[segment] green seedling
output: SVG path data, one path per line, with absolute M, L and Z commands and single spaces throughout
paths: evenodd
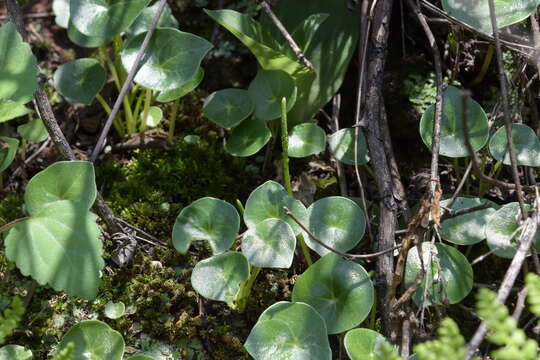
M 325 322 L 319 313 L 310 305 L 303 303 L 277 302 L 264 311 L 251 331 L 244 346 L 250 355 L 256 360 L 295 359 L 330 360 L 332 355 L 329 344 Z
M 489 208 L 472 212 L 468 214 L 462 215 L 443 221 L 440 231 L 441 237 L 445 240 L 458 245 L 472 245 L 486 239 L 486 235 L 485 231 L 488 220 L 498 209 L 498 205 L 486 199 L 462 197 L 457 197 L 450 210 L 458 210 L 471 208 L 489 203 Z M 440 206 L 447 206 L 451 200 L 442 200 Z
M 499 209 L 489 218 L 485 231 L 488 245 L 495 255 L 505 258 L 512 258 L 514 255 L 519 245 L 518 239 L 521 234 L 520 219 L 520 213 L 519 204 L 515 202 L 504 205 Z M 533 245 L 536 249 L 540 249 L 540 232 L 536 232 L 535 239 Z M 531 209 L 530 205 L 526 204 L 526 209 L 529 210 Z
M 366 222 L 364 213 L 360 207 L 353 201 L 344 197 L 334 196 L 321 199 L 313 203 L 307 210 L 307 228 L 320 240 L 332 248 L 342 252 L 346 252 L 352 249 L 359 243 L 363 236 L 366 228 Z M 321 256 L 328 254 L 329 250 L 313 240 L 308 234 L 304 234 L 307 245 Z
M 425 266 L 425 274 L 422 282 L 412 297 L 415 303 L 421 307 L 433 305 L 450 304 L 458 303 L 471 291 L 473 283 L 473 271 L 471 266 L 466 257 L 456 249 L 450 246 L 443 244 L 432 244 L 428 242 L 422 242 L 422 249 L 423 261 L 420 260 L 418 249 L 416 247 L 409 250 L 407 258 L 404 283 L 405 288 L 412 286 L 423 266 Z
M 344 338 L 344 346 L 348 355 L 351 360 L 372 360 L 376 354 L 381 353 L 381 345 L 386 344 L 392 346 L 384 336 L 377 332 L 369 329 L 360 328 L 354 329 L 347 332 Z
M 487 1 L 479 0 L 442 0 L 442 7 L 446 12 L 479 31 L 489 34 L 493 33 L 490 17 L 489 5 Z M 538 0 L 522 0 L 518 1 L 512 0 L 500 0 L 494 2 L 498 28 L 505 27 L 522 21 L 530 16 L 536 9 L 538 5 Z
M 511 133 L 512 135 L 512 142 L 515 150 L 517 163 L 519 165 L 535 167 L 540 167 L 540 141 L 534 131 L 529 126 L 522 124 L 513 124 Z M 491 138 L 489 144 L 489 149 L 491 154 L 496 160 L 501 161 L 506 165 L 511 165 L 509 150 L 508 152 L 508 140 L 506 134 L 505 127 L 500 127 Z
M 452 86 L 448 86 L 443 93 L 443 104 L 441 124 L 440 154 L 447 157 L 456 158 L 469 156 L 466 144 L 462 120 L 463 108 L 462 97 L 458 88 Z M 471 99 L 467 99 L 467 118 L 469 126 L 469 133 L 470 141 L 474 151 L 478 151 L 484 147 L 487 142 L 489 135 L 487 116 L 482 108 L 478 103 Z M 421 118 L 419 131 L 425 145 L 430 149 L 432 142 L 435 104 L 432 104 L 424 113 Z
M 355 165 L 355 129 L 351 128 L 344 128 L 332 134 L 328 137 L 328 142 L 331 153 L 336 159 L 345 164 L 351 165 Z M 365 137 L 361 131 L 358 136 L 357 155 L 357 159 L 358 165 L 363 165 L 367 163 L 369 159 Z
M 71 295 L 89 299 L 96 297 L 100 282 L 100 273 L 105 264 L 102 258 L 102 243 L 99 238 L 99 229 L 96 223 L 96 216 L 89 211 L 96 197 L 96 188 L 92 163 L 81 161 L 71 162 L 57 162 L 33 177 L 28 183 L 24 197 L 26 210 L 28 217 L 14 221 L 1 227 L 0 231 L 8 231 L 5 239 L 6 257 L 15 263 L 22 273 L 32 277 L 41 285 L 48 284 L 58 291 L 62 290 Z
M 123 302 L 119 302 L 115 303 L 110 301 L 105 305 L 104 314 L 105 316 L 110 319 L 117 319 L 125 315 L 125 305 Z
M 374 289 L 368 274 L 361 265 L 349 260 L 345 260 L 334 252 L 322 257 L 305 271 L 297 280 L 293 290 L 292 298 L 293 302 L 302 302 L 311 305 L 325 320 L 328 334 L 336 334 L 344 332 L 360 324 L 369 314 L 374 302 Z

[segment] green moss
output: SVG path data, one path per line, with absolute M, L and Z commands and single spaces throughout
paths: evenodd
M 22 194 L 10 194 L 3 198 L 0 202 L 0 225 L 11 221 L 24 216 L 22 208 L 23 208 L 24 199 Z

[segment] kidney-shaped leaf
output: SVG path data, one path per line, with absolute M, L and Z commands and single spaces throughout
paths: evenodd
M 344 128 L 332 134 L 328 138 L 328 142 L 331 153 L 336 159 L 343 163 L 350 165 L 355 165 L 355 128 Z M 365 137 L 362 131 L 359 131 L 359 134 L 357 142 L 357 157 L 358 165 L 366 164 L 369 160 L 367 146 Z
M 182 210 L 176 219 L 173 229 L 172 240 L 176 250 L 183 254 L 187 252 L 192 241 L 204 240 L 208 241 L 214 254 L 222 253 L 228 250 L 235 241 L 240 225 L 240 218 L 235 208 L 228 203 L 222 200 L 210 197 L 206 197 L 197 200 Z
M 57 201 L 44 208 L 29 219 L 18 224 L 9 231 L 5 240 L 7 258 L 15 262 L 22 274 L 33 277 L 40 285 L 50 284 L 56 291 L 64 291 L 69 295 L 92 299 L 96 296 L 100 282 L 100 272 L 104 265 L 102 257 L 102 243 L 99 237 L 100 232 L 96 222 L 96 216 L 71 201 Z
M 8 121 L 28 114 L 33 112 L 23 104 L 14 101 L 8 100 L 0 100 L 0 123 Z
M 19 143 L 18 139 L 0 136 L 0 173 L 7 169 L 10 165 L 14 159 L 18 148 Z
M 176 89 L 156 93 L 156 101 L 164 103 L 173 101 L 181 98 L 186 95 L 192 91 L 200 84 L 204 77 L 204 71 L 200 66 L 196 74 L 187 82 L 183 84 L 183 85 Z
M 225 146 L 226 151 L 232 155 L 240 157 L 245 157 L 250 156 L 258 152 L 261 148 L 265 146 L 271 138 L 272 134 L 267 125 L 266 122 L 256 119 L 248 119 L 233 129 L 229 137 Z
M 296 236 L 300 233 L 301 229 L 292 218 L 285 213 L 283 207 L 287 206 L 292 213 L 302 222 L 305 223 L 307 213 L 303 204 L 299 201 L 288 195 L 287 191 L 281 185 L 274 181 L 268 181 L 255 189 L 250 195 L 246 203 L 244 215 L 244 220 L 248 228 L 254 228 L 256 225 L 269 218 L 280 219 L 284 221 L 290 225 Z
M 69 200 L 77 204 L 80 208 L 89 209 L 94 203 L 96 196 L 96 187 L 93 163 L 86 161 L 61 161 L 53 164 L 37 174 L 29 181 L 24 195 L 26 208 L 29 214 L 33 216 L 40 212 L 46 207 L 55 202 L 61 200 Z
M 351 360 L 371 360 L 375 358 L 377 353 L 378 355 L 381 344 L 386 343 L 390 344 L 384 336 L 377 332 L 369 329 L 359 328 L 347 332 L 344 339 L 344 344 L 347 354 Z
M 145 8 L 142 11 L 125 33 L 128 37 L 132 37 L 144 32 L 148 31 L 151 26 L 154 17 L 157 13 L 160 3 L 155 1 L 154 5 Z M 178 22 L 172 14 L 170 6 L 166 3 L 157 25 L 158 28 L 169 27 L 174 28 L 178 28 Z
M 456 249 L 450 246 L 442 244 L 432 244 L 428 242 L 422 243 L 423 263 L 426 267 L 426 274 L 423 281 L 413 295 L 413 299 L 418 306 L 428 306 L 434 304 L 457 303 L 463 299 L 472 289 L 473 277 L 473 271 L 471 266 L 466 257 Z M 407 259 L 404 284 L 405 288 L 412 286 L 422 265 L 417 248 L 416 246 L 409 251 Z M 428 288 L 424 299 L 424 291 L 426 284 Z
M 289 224 L 279 219 L 269 218 L 257 224 L 255 227 L 249 228 L 244 237 L 241 244 L 242 253 L 246 256 L 250 264 L 257 267 L 278 268 L 289 268 L 292 264 L 296 242 L 295 234 Z
M 329 253 L 321 258 L 306 270 L 297 280 L 293 290 L 292 299 L 296 302 L 304 302 L 314 307 L 325 320 L 327 328 L 329 334 L 337 334 L 348 330 L 360 324 L 368 315 L 374 302 L 374 288 L 368 274 L 361 265 L 343 258 L 333 253 Z
M 512 124 L 512 141 L 516 154 L 517 165 L 540 167 L 540 141 L 534 131 L 526 125 L 522 124 Z M 489 145 L 490 154 L 497 160 L 502 162 L 507 165 L 511 164 L 509 152 L 507 148 L 508 144 L 505 127 L 503 126 L 497 130 L 490 140 Z
M 149 89 L 161 91 L 173 90 L 180 87 L 192 79 L 199 69 L 202 60 L 212 46 L 209 42 L 198 36 L 171 28 L 160 28 L 155 31 L 149 46 L 142 60 L 141 65 L 133 81 Z M 131 69 L 146 34 L 142 33 L 131 39 L 121 53 L 122 63 L 127 71 Z
M 146 121 L 146 126 L 151 127 L 156 127 L 159 125 L 163 118 L 163 112 L 161 108 L 157 106 L 152 106 L 149 108 L 148 115 Z
M 120 33 L 128 28 L 141 12 L 150 2 L 150 0 L 70 0 L 70 19 L 80 32 L 88 36 L 96 36 L 100 37 L 113 36 Z
M 300 158 L 320 153 L 320 152 L 324 151 L 326 143 L 326 135 L 323 129 L 318 126 L 318 125 L 310 123 L 304 123 L 295 126 L 290 133 L 288 139 L 288 155 L 291 157 Z
M 105 316 L 108 318 L 113 319 L 117 319 L 121 317 L 125 314 L 125 304 L 122 302 L 115 303 L 110 301 L 106 304 L 104 311 Z
M 504 205 L 493 214 L 488 220 L 486 228 L 486 235 L 488 245 L 495 255 L 505 258 L 513 258 L 519 245 L 519 238 L 521 234 L 521 231 L 519 223 L 520 215 L 520 211 L 519 204 L 514 202 Z M 537 231 L 533 245 L 537 249 L 537 253 L 540 249 L 540 231 Z M 525 208 L 530 209 L 530 207 L 527 203 Z
M 463 107 L 461 95 L 459 89 L 453 86 L 448 86 L 443 93 L 443 104 L 441 124 L 440 154 L 449 157 L 456 158 L 469 156 L 469 152 L 466 145 L 462 120 Z M 487 117 L 481 106 L 475 101 L 471 99 L 467 99 L 467 118 L 469 131 L 470 141 L 474 151 L 478 151 L 486 144 L 489 134 Z M 435 104 L 433 104 L 423 113 L 420 123 L 420 132 L 423 142 L 431 150 L 434 119 Z
M 0 27 L 0 100 L 11 100 L 23 104 L 29 102 L 37 88 L 38 75 L 37 60 L 33 54 L 28 44 L 23 41 L 14 24 L 10 22 L 8 22 Z
M 481 210 L 475 211 L 471 213 L 444 220 L 440 230 L 440 234 L 443 239 L 452 243 L 460 245 L 471 245 L 479 242 L 486 238 L 485 229 L 488 219 L 495 211 L 496 205 L 489 200 L 477 198 L 457 197 L 451 208 L 453 211 L 458 210 L 472 208 L 480 205 L 489 204 L 491 207 Z M 450 200 L 441 201 L 441 206 L 447 206 Z
M 99 360 L 121 360 L 124 353 L 124 340 L 121 334 L 109 327 L 106 323 L 96 320 L 88 320 L 80 322 L 69 330 L 64 336 L 58 346 L 59 350 L 64 349 L 70 343 L 75 344 L 74 353 L 74 360 L 82 360 L 86 359 Z
M 7 345 L 0 348 L 0 360 L 30 360 L 34 358 L 31 351 L 24 348 L 24 347 L 17 345 Z
M 477 30 L 488 34 L 492 34 L 492 26 L 490 17 L 489 4 L 487 0 L 443 0 L 442 5 L 444 10 L 461 21 L 471 26 Z M 538 5 L 538 0 L 498 0 L 494 2 L 498 28 L 504 27 L 521 21 L 527 18 L 534 12 Z
M 249 265 L 245 256 L 238 252 L 231 251 L 216 255 L 197 263 L 193 270 L 191 278 L 191 283 L 194 289 L 202 296 L 208 299 L 226 302 L 231 302 L 235 300 L 242 282 L 248 279 L 249 275 Z
M 296 100 L 296 95 L 297 91 L 294 80 L 290 75 L 283 71 L 279 70 L 259 70 L 255 78 L 250 84 L 248 90 L 249 94 L 255 105 L 255 114 L 258 119 L 267 121 L 276 119 L 281 116 L 281 102 L 283 97 L 287 100 L 287 112 L 293 107 Z
M 73 102 L 89 105 L 97 94 L 101 91 L 106 81 L 106 71 L 96 59 L 84 58 L 65 63 L 58 68 L 54 75 L 54 86 L 64 97 Z
M 244 346 L 250 355 L 256 360 L 292 359 L 297 360 L 330 360 L 332 355 L 329 344 L 325 322 L 319 313 L 309 305 L 302 303 L 291 303 L 282 301 L 272 305 L 264 311 L 251 331 Z
M 41 142 L 47 139 L 49 136 L 48 132 L 42 121 L 39 117 L 35 117 L 30 122 L 21 125 L 17 127 L 17 133 L 22 137 L 28 141 L 33 142 Z
M 360 241 L 364 235 L 366 223 L 364 213 L 360 207 L 353 201 L 344 197 L 336 196 L 319 199 L 307 209 L 307 225 L 309 230 L 320 240 L 329 246 L 340 251 L 345 252 L 355 247 Z M 313 240 L 308 234 L 304 234 L 304 238 L 308 246 L 320 255 L 323 256 L 331 252 Z
M 206 116 L 212 121 L 222 127 L 229 129 L 238 125 L 245 119 L 252 114 L 255 106 L 248 93 L 246 90 L 232 88 L 217 91 L 209 95 L 206 99 L 203 106 L 203 110 Z

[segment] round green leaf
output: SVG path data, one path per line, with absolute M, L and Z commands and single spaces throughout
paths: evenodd
M 0 360 L 30 360 L 34 358 L 31 351 L 24 348 L 24 347 L 17 345 L 7 345 L 0 348 Z
M 529 126 L 521 124 L 512 124 L 512 141 L 516 154 L 517 165 L 540 167 L 540 142 L 537 135 L 535 133 Z M 490 140 L 489 145 L 490 154 L 497 160 L 502 162 L 507 165 L 511 165 L 510 156 L 509 152 L 507 150 L 508 142 L 505 127 L 503 126 L 497 130 Z
M 247 260 L 244 255 L 238 252 L 225 252 L 201 261 L 197 263 L 193 270 L 191 278 L 191 283 L 194 289 L 202 296 L 208 299 L 219 301 L 228 302 L 234 301 L 236 297 L 242 282 L 248 279 L 249 275 L 249 265 Z
M 95 48 L 106 44 L 112 41 L 112 36 L 105 35 L 103 36 L 88 36 L 82 33 L 77 29 L 73 23 L 69 22 L 67 29 L 67 34 L 69 39 L 74 43 L 79 46 L 87 48 Z
M 114 303 L 114 302 L 109 301 L 105 306 L 104 313 L 107 318 L 113 319 L 117 319 L 121 317 L 125 314 L 125 306 L 123 302 Z
M 345 164 L 354 165 L 355 161 L 355 157 L 354 153 L 355 147 L 355 128 L 344 128 L 332 134 L 328 138 L 328 142 L 331 153 L 336 159 Z M 366 164 L 369 160 L 367 146 L 365 136 L 361 130 L 358 137 L 357 152 L 357 157 L 358 165 Z
M 462 115 L 463 111 L 462 100 L 459 89 L 453 86 L 448 86 L 443 93 L 443 104 L 441 124 L 440 154 L 449 157 L 456 158 L 469 156 L 469 152 L 466 145 L 462 121 Z M 489 138 L 489 133 L 487 117 L 481 106 L 475 101 L 471 99 L 467 99 L 467 118 L 471 144 L 475 152 L 483 148 Z M 423 113 L 420 123 L 420 134 L 425 145 L 431 150 L 434 119 L 435 104 L 433 104 Z
M 146 121 L 146 125 L 149 127 L 156 127 L 159 125 L 163 118 L 163 112 L 161 108 L 157 106 L 151 106 L 149 109 L 148 116 Z
M 520 221 L 520 211 L 519 204 L 515 202 L 504 205 L 489 218 L 486 229 L 487 244 L 496 256 L 512 259 L 519 245 L 519 239 L 521 232 L 519 221 Z M 533 244 L 537 250 L 540 250 L 540 232 L 537 232 Z M 530 206 L 526 203 L 526 209 L 529 210 Z
M 148 31 L 151 26 L 154 17 L 157 13 L 160 3 L 155 1 L 154 5 L 144 8 L 142 11 L 129 28 L 126 30 L 125 35 L 130 38 L 137 35 Z M 170 6 L 166 4 L 158 22 L 157 27 L 162 28 L 166 27 L 177 28 L 178 26 L 178 22 L 173 15 Z
M 9 100 L 0 100 L 0 123 L 8 121 L 28 114 L 33 112 L 23 104 Z
M 295 126 L 290 133 L 288 139 L 288 153 L 290 157 L 299 158 L 305 157 L 323 152 L 325 150 L 326 140 L 326 135 L 323 129 L 317 125 L 312 123 L 304 123 Z
M 186 95 L 192 91 L 200 84 L 204 77 L 204 71 L 200 66 L 196 74 L 187 82 L 177 89 L 164 91 L 165 92 L 158 92 L 156 96 L 156 101 L 164 103 L 173 101 L 181 98 Z
M 128 28 L 150 2 L 150 0 L 70 0 L 70 19 L 80 32 L 88 36 L 97 36 L 99 37 L 112 36 L 119 34 Z
M 281 301 L 272 305 L 263 312 L 249 334 L 244 347 L 255 360 L 269 360 L 284 359 L 307 360 L 330 360 L 332 356 L 329 344 L 325 322 L 319 313 L 309 305 L 302 303 L 293 303 Z
M 296 100 L 297 90 L 293 78 L 285 72 L 280 70 L 259 70 L 255 78 L 249 86 L 248 90 L 249 94 L 255 105 L 255 114 L 257 118 L 267 121 L 276 119 L 281 117 L 281 101 L 284 96 L 287 102 L 287 112 L 294 106 Z
M 220 126 L 229 129 L 235 127 L 248 117 L 249 117 L 254 110 L 255 106 L 248 93 L 246 90 L 232 88 L 217 91 L 209 95 L 206 99 L 203 106 L 203 110 L 206 116 L 209 119 Z
M 307 227 L 320 240 L 329 246 L 340 251 L 345 252 L 355 247 L 360 241 L 364 235 L 366 224 L 364 213 L 360 207 L 353 201 L 347 198 L 338 196 L 324 198 L 316 201 L 307 210 Z M 323 256 L 331 252 L 313 240 L 308 234 L 304 234 L 304 238 L 308 246 L 320 255 Z
M 70 11 L 69 6 L 70 0 L 53 0 L 52 5 L 52 9 L 54 13 L 55 17 L 55 21 L 57 25 L 65 29 L 68 29 Z
M 461 21 L 471 26 L 477 30 L 488 34 L 492 34 L 492 27 L 488 1 L 482 0 L 443 0 L 442 5 L 444 10 Z M 498 0 L 494 2 L 495 12 L 497 19 L 497 26 L 500 28 L 522 21 L 531 15 L 536 9 L 538 5 L 538 0 Z
M 193 78 L 199 69 L 202 60 L 212 46 L 209 42 L 198 36 L 171 28 L 160 28 L 155 31 L 148 48 L 142 60 L 141 65 L 133 81 L 149 89 L 163 91 L 178 89 Z M 142 33 L 131 39 L 121 53 L 122 64 L 127 71 L 131 69 L 146 34 Z
M 8 259 L 15 262 L 23 275 L 30 276 L 42 285 L 48 284 L 58 291 L 64 291 L 70 295 L 90 299 L 95 298 L 100 284 L 100 273 L 105 264 L 102 258 L 102 243 L 99 238 L 100 232 L 96 222 L 96 216 L 71 201 L 57 201 L 44 208 L 29 219 L 18 224 L 9 231 L 5 239 L 6 255 Z
M 279 219 L 269 218 L 255 225 L 255 227 L 249 228 L 244 237 L 241 244 L 242 253 L 246 256 L 250 264 L 257 267 L 276 268 L 289 268 L 292 264 L 296 243 L 295 235 L 289 224 Z
M 93 163 L 86 161 L 61 161 L 53 164 L 37 174 L 28 182 L 24 196 L 26 208 L 29 214 L 33 216 L 54 202 L 61 200 L 69 200 L 75 203 L 81 208 L 90 209 L 94 202 L 96 197 L 96 187 Z
M 374 359 L 380 348 L 381 344 L 388 343 L 387 339 L 384 336 L 377 332 L 369 329 L 359 328 L 348 331 L 344 339 L 344 344 L 347 354 L 351 360 L 370 360 Z
M 457 197 L 451 208 L 453 210 L 458 210 L 471 208 L 488 203 L 493 207 L 444 220 L 440 230 L 440 234 L 443 239 L 452 243 L 460 245 L 471 245 L 480 242 L 486 238 L 485 232 L 485 228 L 489 218 L 495 211 L 496 205 L 489 200 L 477 198 Z M 450 199 L 441 201 L 442 206 L 449 204 Z
M 64 336 L 58 346 L 59 350 L 63 349 L 71 342 L 75 344 L 74 355 L 74 360 L 83 360 L 87 359 L 98 360 L 121 360 L 124 352 L 124 341 L 122 335 L 103 322 L 95 320 L 82 321 L 70 329 Z
M 33 142 L 41 142 L 45 140 L 49 137 L 49 134 L 41 119 L 39 117 L 35 117 L 29 122 L 25 124 L 21 125 L 17 127 L 17 133 L 22 137 L 28 141 Z
M 204 240 L 208 241 L 214 254 L 225 252 L 231 247 L 235 240 L 240 226 L 240 218 L 235 208 L 228 203 L 222 200 L 208 197 L 197 200 L 182 210 L 176 219 L 173 229 L 172 240 L 177 251 L 183 254 L 187 253 L 191 242 L 195 241 Z
M 294 215 L 303 223 L 305 223 L 307 212 L 303 204 L 299 201 L 288 195 L 287 191 L 281 185 L 274 181 L 268 181 L 255 189 L 250 195 L 246 203 L 244 215 L 244 221 L 248 228 L 254 228 L 260 223 L 267 219 L 273 218 L 282 220 L 289 224 L 293 230 L 296 236 L 301 232 L 301 228 L 297 225 L 295 221 L 285 213 L 283 207 L 287 206 Z
M 266 123 L 256 119 L 243 121 L 239 126 L 235 127 L 227 140 L 225 147 L 227 152 L 234 156 L 243 157 L 251 156 L 259 151 L 270 140 L 272 135 Z
M 434 304 L 452 304 L 460 302 L 471 291 L 473 282 L 473 271 L 471 266 L 466 257 L 456 249 L 450 246 L 442 244 L 432 244 L 428 242 L 422 243 L 423 261 L 426 267 L 426 274 L 423 281 L 413 295 L 413 299 L 418 306 L 428 306 Z M 409 288 L 415 281 L 416 277 L 422 266 L 417 247 L 415 247 L 409 250 L 406 265 L 404 287 Z M 428 288 L 425 300 L 424 295 L 426 283 Z
M 31 100 L 33 95 L 37 88 L 38 75 L 37 60 L 33 54 L 28 44 L 23 41 L 21 36 L 17 31 L 15 25 L 10 22 L 6 22 L 0 29 L 0 100 L 11 100 L 21 104 L 25 104 Z
M 361 265 L 343 258 L 334 253 L 329 253 L 321 258 L 307 269 L 297 280 L 293 289 L 292 298 L 294 302 L 304 302 L 314 307 L 325 320 L 327 328 L 329 334 L 337 334 L 348 330 L 358 325 L 367 317 L 374 303 L 374 288 L 368 274 Z
M 54 86 L 64 97 L 73 102 L 90 105 L 95 96 L 101 91 L 106 81 L 106 71 L 96 59 L 85 58 L 67 62 L 58 68 L 54 75 Z
M 19 142 L 17 139 L 3 136 L 0 136 L 0 173 L 1 173 L 8 168 L 14 159 L 18 148 Z

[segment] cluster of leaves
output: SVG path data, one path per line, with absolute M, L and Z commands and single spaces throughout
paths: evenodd
M 0 315 L 0 344 L 5 343 L 7 337 L 11 336 L 13 330 L 17 327 L 22 315 L 24 314 L 24 308 L 22 302 L 18 297 L 14 297 L 11 304 L 10 308 L 5 309 L 3 315 Z

